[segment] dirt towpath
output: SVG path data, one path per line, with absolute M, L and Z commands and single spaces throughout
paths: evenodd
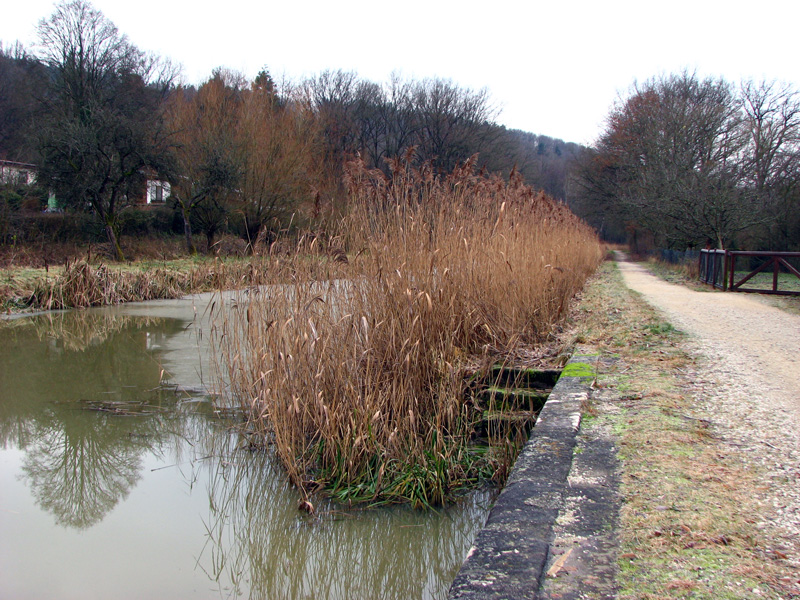
M 734 293 L 696 291 L 661 280 L 636 263 L 629 262 L 620 254 L 618 264 L 627 286 L 642 295 L 646 301 L 662 312 L 669 323 L 689 336 L 687 343 L 691 352 L 698 357 L 699 371 L 690 375 L 687 383 L 700 408 L 707 413 L 722 442 L 748 466 L 756 469 L 765 483 L 757 493 L 763 509 L 761 527 L 774 544 L 774 548 L 786 553 L 800 572 L 800 317 L 767 305 L 754 296 Z

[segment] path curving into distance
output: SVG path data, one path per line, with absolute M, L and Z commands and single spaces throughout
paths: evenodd
M 689 336 L 688 349 L 699 359 L 700 371 L 691 383 L 692 393 L 703 409 L 708 411 L 710 420 L 733 450 L 741 453 L 743 461 L 760 469 L 768 484 L 761 502 L 765 507 L 765 525 L 776 535 L 776 544 L 789 552 L 791 561 L 800 570 L 800 317 L 761 302 L 755 295 L 713 291 L 695 291 L 683 286 L 668 283 L 651 274 L 642 265 L 619 259 L 617 263 L 627 287 L 641 294 L 646 301 L 662 313 L 667 321 Z

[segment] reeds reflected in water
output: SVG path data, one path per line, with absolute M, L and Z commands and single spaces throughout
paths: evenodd
M 243 445 L 238 433 L 227 437 L 228 450 L 216 447 L 214 455 L 230 457 L 216 468 L 209 485 L 209 517 L 206 525 L 208 541 L 197 562 L 229 597 L 272 598 L 444 598 L 451 582 L 464 559 L 477 531 L 485 520 L 492 497 L 488 490 L 462 498 L 460 503 L 436 513 L 422 513 L 406 507 L 396 507 L 379 510 L 346 510 L 330 503 L 319 506 L 314 516 L 297 511 L 297 492 L 290 489 L 284 472 L 270 452 L 235 450 Z

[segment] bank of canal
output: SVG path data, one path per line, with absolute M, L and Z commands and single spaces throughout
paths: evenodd
M 449 591 L 449 600 L 538 599 L 614 598 L 617 563 L 616 531 L 620 502 L 618 490 L 616 452 L 613 440 L 596 428 L 591 431 L 581 430 L 582 416 L 590 402 L 600 356 L 583 352 L 571 357 L 538 417 L 529 439 L 523 448 L 506 483 Z

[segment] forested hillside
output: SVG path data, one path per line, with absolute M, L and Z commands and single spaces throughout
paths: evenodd
M 0 160 L 30 163 L 38 169 L 38 185 L 21 187 L 6 178 L 0 205 L 0 243 L 23 240 L 46 227 L 20 228 L 21 215 L 42 212 L 47 196 L 54 193 L 66 214 L 94 221 L 121 256 L 116 236 L 154 228 L 125 211 L 149 177 L 169 182 L 172 188 L 155 227 L 185 234 L 187 251 L 196 252 L 198 234 L 209 248 L 220 234 L 229 233 L 248 242 L 272 239 L 278 230 L 299 224 L 324 227 L 325 220 L 340 211 L 345 202 L 344 167 L 354 159 L 389 176 L 398 159 L 443 175 L 471 158 L 476 172 L 521 175 L 527 184 L 565 202 L 608 240 L 633 243 L 638 249 L 702 247 L 800 250 L 800 96 L 792 86 L 777 82 L 730 82 L 686 72 L 657 77 L 635 85 L 611 108 L 603 131 L 591 148 L 502 126 L 489 90 L 472 90 L 442 77 L 417 80 L 395 76 L 377 83 L 345 70 L 327 71 L 296 81 L 274 80 L 266 66 L 252 81 L 235 71 L 220 66 L 202 84 L 187 83 L 170 60 L 141 51 L 101 13 L 82 0 L 58 3 L 53 14 L 39 22 L 37 52 L 17 44 L 0 46 Z
M 530 185 L 562 200 L 567 198 L 570 162 L 580 149 L 575 144 L 506 128 L 497 123 L 498 113 L 487 90 L 472 90 L 441 78 L 417 80 L 393 77 L 387 82 L 371 82 L 350 71 L 326 71 L 299 81 L 274 81 L 266 67 L 251 82 L 242 74 L 220 66 L 200 85 L 184 83 L 179 70 L 166 59 L 137 49 L 104 15 L 82 0 L 60 3 L 53 14 L 39 22 L 36 53 L 18 44 L 0 46 L 0 159 L 36 165 L 39 185 L 32 189 L 5 185 L 0 233 L 6 241 L 15 236 L 13 218 L 20 211 L 37 212 L 45 208 L 46 195 L 54 193 L 67 214 L 93 214 L 119 258 L 123 256 L 118 242 L 126 207 L 132 204 L 146 177 L 171 182 L 171 193 L 166 205 L 181 215 L 188 251 L 195 252 L 194 234 L 205 234 L 209 247 L 218 233 L 229 232 L 248 240 L 270 239 L 277 230 L 300 222 L 311 223 L 336 213 L 345 201 L 343 175 L 346 162 L 356 159 L 389 175 L 393 162 L 401 158 L 443 174 L 476 155 L 475 169 L 507 176 L 517 170 Z

